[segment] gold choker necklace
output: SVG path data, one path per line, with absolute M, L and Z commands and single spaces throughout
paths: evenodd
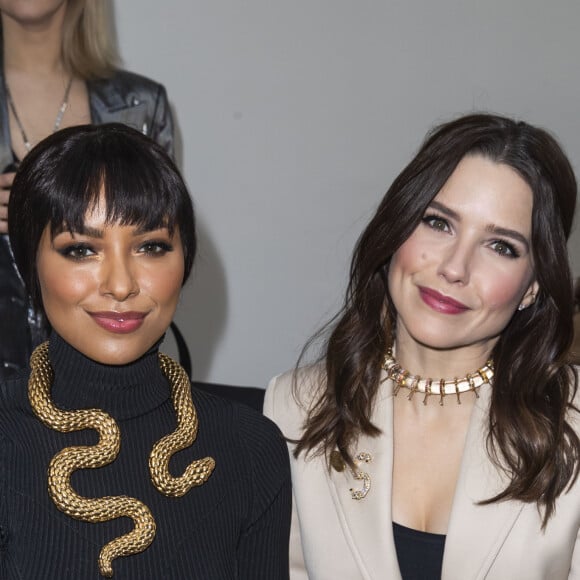
M 442 407 L 444 403 L 444 397 L 455 394 L 457 398 L 457 403 L 461 404 L 460 394 L 470 391 L 474 393 L 476 398 L 480 398 L 477 391 L 483 384 L 490 383 L 494 374 L 493 363 L 490 359 L 485 365 L 473 373 L 467 374 L 464 378 L 440 379 L 423 378 L 418 375 L 413 375 L 399 365 L 393 355 L 392 350 L 388 349 L 382 368 L 387 372 L 387 378 L 393 380 L 393 395 L 396 396 L 401 388 L 409 390 L 408 400 L 412 399 L 413 395 L 417 392 L 424 394 L 423 405 L 427 405 L 427 399 L 434 394 L 440 396 L 439 403 Z
M 49 428 L 65 433 L 87 429 L 95 429 L 99 434 L 99 441 L 96 445 L 67 447 L 58 452 L 51 460 L 48 471 L 48 488 L 51 499 L 59 510 L 75 519 L 92 523 L 104 522 L 124 516 L 133 519 L 135 526 L 130 532 L 112 540 L 101 549 L 98 562 L 100 575 L 109 578 L 113 576 L 112 559 L 142 552 L 152 543 L 156 532 L 156 524 L 150 509 L 139 500 L 128 496 L 112 496 L 96 498 L 86 498 L 78 495 L 71 485 L 71 475 L 78 469 L 97 468 L 111 464 L 117 457 L 120 450 L 120 430 L 115 420 L 104 411 L 97 409 L 65 410 L 56 407 L 51 398 L 51 388 L 54 374 L 48 356 L 48 341 L 35 348 L 30 361 L 31 373 L 28 385 L 29 402 L 36 416 Z M 173 454 L 192 445 L 197 437 L 198 424 L 197 413 L 192 401 L 190 383 L 185 371 L 169 357 L 158 353 L 160 368 L 170 383 L 172 400 L 177 416 L 177 427 L 175 431 L 165 436 L 154 445 L 149 458 L 150 479 L 159 492 L 169 497 L 182 497 L 193 487 L 199 486 L 207 481 L 215 467 L 215 460 L 210 457 L 194 460 L 186 469 L 182 476 L 174 477 L 169 473 L 169 462 Z

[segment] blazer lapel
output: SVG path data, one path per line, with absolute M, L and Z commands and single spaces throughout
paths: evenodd
M 521 502 L 507 501 L 485 505 L 478 505 L 479 501 L 492 497 L 505 488 L 508 481 L 489 459 L 486 448 L 486 435 L 491 388 L 488 384 L 480 389 L 480 398 L 476 401 L 466 439 L 461 468 L 453 503 L 445 547 L 442 576 L 442 580 L 473 580 L 485 578 L 496 556 L 517 519 L 523 507 Z
M 370 454 L 370 462 L 359 461 L 359 470 L 366 473 L 370 478 L 370 489 L 363 499 L 353 500 L 351 490 L 363 490 L 363 480 L 355 479 L 348 468 L 341 472 L 331 469 L 328 475 L 330 492 L 342 525 L 344 534 L 352 550 L 353 556 L 361 572 L 361 578 L 368 580 L 390 579 L 397 580 L 401 578 L 395 549 L 392 528 L 391 502 L 393 455 L 393 408 L 390 381 L 381 386 L 373 416 L 373 422 L 384 430 L 382 435 L 376 438 L 361 437 L 354 450 L 355 454 L 366 453 Z

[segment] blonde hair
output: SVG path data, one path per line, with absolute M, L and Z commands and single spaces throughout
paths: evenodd
M 62 37 L 62 54 L 64 65 L 69 72 L 85 80 L 104 78 L 111 76 L 118 65 L 120 60 L 113 37 L 109 0 L 68 0 L 66 12 L 64 19 Z

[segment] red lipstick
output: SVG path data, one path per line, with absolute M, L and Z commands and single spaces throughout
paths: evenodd
M 441 313 L 454 315 L 463 313 L 470 308 L 462 303 L 450 297 L 444 295 L 432 289 L 423 287 L 419 287 L 420 296 L 425 303 L 434 310 Z
M 96 323 L 107 331 L 120 334 L 125 334 L 133 332 L 141 326 L 147 314 L 146 312 L 127 311 L 127 312 L 104 311 L 102 312 L 91 312 L 90 315 Z

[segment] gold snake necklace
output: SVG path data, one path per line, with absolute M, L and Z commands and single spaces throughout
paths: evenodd
M 54 375 L 48 356 L 48 341 L 36 348 L 31 357 L 31 373 L 28 385 L 28 395 L 32 409 L 39 419 L 49 428 L 65 433 L 87 429 L 95 429 L 99 435 L 99 442 L 93 446 L 73 446 L 64 448 L 53 457 L 48 467 L 48 489 L 50 497 L 60 511 L 73 518 L 92 523 L 103 522 L 125 516 L 131 518 L 136 526 L 130 532 L 112 540 L 101 549 L 98 561 L 100 575 L 109 578 L 113 576 L 112 559 L 142 552 L 152 543 L 156 532 L 156 523 L 148 507 L 137 499 L 127 496 L 110 496 L 98 498 L 86 498 L 78 495 L 71 485 L 71 474 L 78 469 L 97 468 L 110 464 L 117 458 L 120 448 L 120 430 L 114 419 L 104 411 L 97 409 L 66 411 L 57 408 L 52 401 L 50 393 Z M 181 497 L 191 489 L 206 482 L 215 467 L 215 459 L 208 457 L 193 461 L 179 478 L 170 474 L 168 464 L 173 454 L 192 445 L 196 438 L 198 426 L 197 414 L 192 401 L 189 380 L 184 370 L 168 356 L 158 353 L 159 365 L 171 386 L 172 402 L 177 415 L 177 427 L 175 431 L 165 436 L 154 445 L 149 458 L 149 468 L 152 482 L 158 491 L 169 497 Z

